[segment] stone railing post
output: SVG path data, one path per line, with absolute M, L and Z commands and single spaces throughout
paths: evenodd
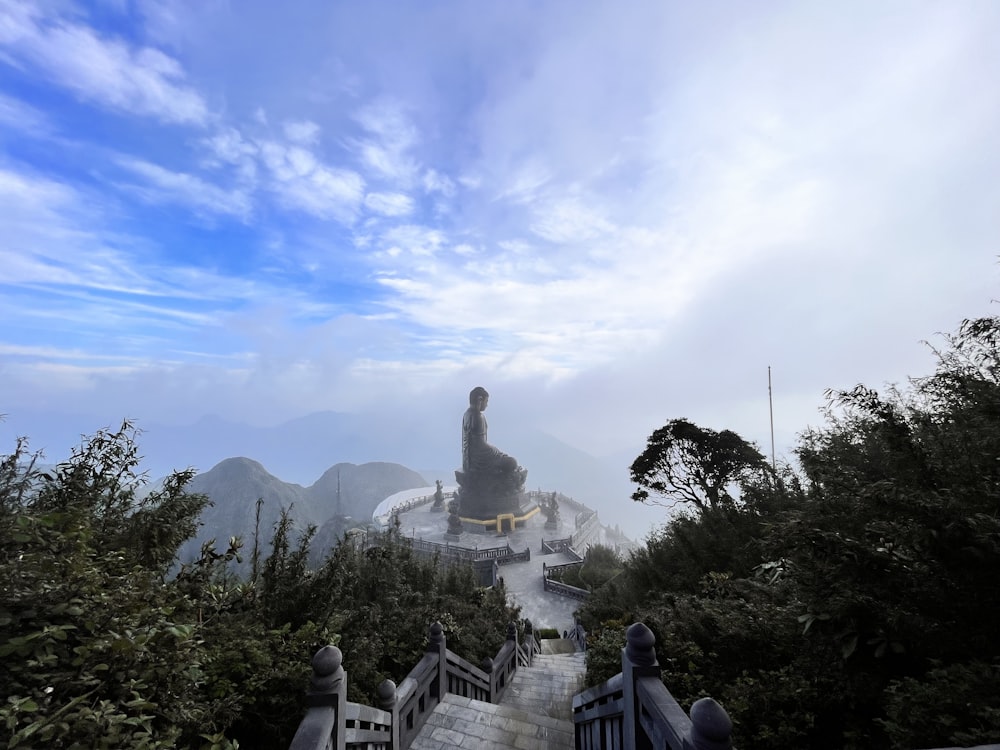
M 657 661 L 654 647 L 655 637 L 648 627 L 641 623 L 635 623 L 626 630 L 626 646 L 622 652 L 623 714 L 623 736 L 627 750 L 652 750 L 651 743 L 640 730 L 639 717 L 639 704 L 636 693 L 636 685 L 639 678 L 652 676 L 660 679 L 661 669 Z
M 313 674 L 310 680 L 310 687 L 306 695 L 307 712 L 294 736 L 290 750 L 345 750 L 346 738 L 346 707 L 347 677 L 342 665 L 342 653 L 336 646 L 328 645 L 319 650 L 312 659 Z
M 535 644 L 534 639 L 533 625 L 530 621 L 526 621 L 525 624 L 525 639 L 524 639 L 526 646 L 525 650 L 528 662 L 528 666 L 532 666 L 534 657 Z
M 386 679 L 377 687 L 376 691 L 379 707 L 383 710 L 391 713 L 391 732 L 390 747 L 394 750 L 400 749 L 400 725 L 396 693 L 396 685 L 392 680 Z
M 428 638 L 427 653 L 434 653 L 438 657 L 436 686 L 432 691 L 433 696 L 440 702 L 447 691 L 447 664 L 446 641 L 441 623 L 436 621 L 430 625 Z
M 494 703 L 496 699 L 496 677 L 494 673 L 495 662 L 493 658 L 486 656 L 481 661 L 479 666 L 482 671 L 486 674 L 488 683 L 488 691 L 487 702 Z
M 693 704 L 689 713 L 692 725 L 686 745 L 695 750 L 732 750 L 732 721 L 723 707 L 710 697 L 700 699 Z

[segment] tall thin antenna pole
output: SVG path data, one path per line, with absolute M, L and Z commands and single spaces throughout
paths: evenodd
M 776 472 L 775 448 L 774 429 L 773 406 L 773 402 L 771 376 L 771 367 L 768 365 L 768 388 L 769 400 L 770 422 L 772 457 L 772 470 Z

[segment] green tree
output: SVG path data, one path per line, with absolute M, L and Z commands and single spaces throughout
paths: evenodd
M 1000 734 L 1000 647 L 995 637 L 1000 621 L 1000 461 L 1000 318 L 965 321 L 938 351 L 936 371 L 880 393 L 863 386 L 830 393 L 825 426 L 802 434 L 796 454 L 801 473 L 738 480 L 739 501 L 711 503 L 696 482 L 702 504 L 694 516 L 675 519 L 627 561 L 624 573 L 590 599 L 580 614 L 612 627 L 638 618 L 655 632 L 666 685 L 683 704 L 707 693 L 720 700 L 734 718 L 737 745 L 744 748 L 903 748 L 976 744 L 995 740 Z M 597 655 L 592 663 L 607 668 L 613 654 Z M 668 476 L 656 491 L 675 492 Z M 604 639 L 596 638 L 592 648 L 604 648 Z
M 672 507 L 678 503 L 687 504 L 702 512 L 711 509 L 730 509 L 736 507 L 736 500 L 731 491 L 740 484 L 768 475 L 769 467 L 762 454 L 752 445 L 730 430 L 717 431 L 700 427 L 684 419 L 674 419 L 652 433 L 648 439 L 646 449 L 630 466 L 631 480 L 640 487 L 632 495 L 633 500 Z
M 0 483 L 0 681 L 4 692 L 0 718 L 10 735 L 8 747 L 175 747 L 180 741 L 195 742 L 200 735 L 223 728 L 214 720 L 221 704 L 204 693 L 202 647 L 193 612 L 164 583 L 177 546 L 191 533 L 206 498 L 182 491 L 189 475 L 184 472 L 169 479 L 160 490 L 138 497 L 136 432 L 127 421 L 117 430 L 101 430 L 51 473 L 37 473 L 23 441 L 3 460 Z
M 221 551 L 210 541 L 193 564 L 176 567 L 176 550 L 193 533 L 207 498 L 185 491 L 191 472 L 176 473 L 158 490 L 144 494 L 134 427 L 125 422 L 120 429 L 99 431 L 53 471 L 39 474 L 23 440 L 0 463 L 0 724 L 6 731 L 6 747 L 180 748 L 268 748 L 288 746 L 302 713 L 302 695 L 314 651 L 330 642 L 344 649 L 353 697 L 370 703 L 378 683 L 387 676 L 399 683 L 422 656 L 428 624 L 438 619 L 447 625 L 450 647 L 476 663 L 504 642 L 506 623 L 518 618 L 501 591 L 480 589 L 469 566 L 444 566 L 431 559 L 418 559 L 396 533 L 379 538 L 375 546 L 343 541 L 316 568 L 308 565 L 313 528 L 296 529 L 285 512 L 274 527 L 268 555 L 260 561 L 261 539 L 254 539 L 250 577 L 235 573 L 243 543 L 233 537 Z

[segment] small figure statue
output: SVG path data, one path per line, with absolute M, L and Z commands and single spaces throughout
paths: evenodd
M 551 495 L 547 499 L 543 498 L 540 507 L 546 518 L 545 526 L 550 529 L 559 527 L 559 507 L 557 499 L 557 492 L 553 491 Z
M 442 480 L 436 480 L 436 490 L 434 494 L 434 501 L 431 510 L 436 512 L 440 512 L 444 510 L 444 498 Z
M 448 529 L 445 535 L 449 540 L 457 540 L 461 535 L 463 528 L 461 519 L 459 515 L 460 504 L 458 499 L 453 499 L 448 506 L 449 513 L 448 522 Z

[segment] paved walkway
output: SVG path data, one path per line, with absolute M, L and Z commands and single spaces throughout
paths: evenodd
M 446 694 L 411 745 L 411 750 L 465 750 L 491 747 L 514 748 L 518 750 L 542 750 L 574 747 L 574 728 L 572 722 L 572 696 L 583 688 L 585 662 L 583 653 L 537 655 L 532 666 L 519 668 L 499 705 Z
M 547 627 L 557 629 L 560 633 L 571 629 L 575 623 L 574 614 L 583 602 L 544 590 L 542 567 L 543 563 L 551 566 L 571 562 L 574 558 L 564 554 L 542 555 L 532 549 L 532 558 L 529 562 L 500 566 L 499 572 L 510 599 L 521 608 L 521 617 L 530 620 L 536 630 Z
M 576 653 L 553 655 L 538 654 L 531 667 L 518 669 L 510 686 L 504 695 L 501 704 L 517 707 L 532 713 L 572 722 L 572 697 L 584 689 L 584 679 L 586 668 L 585 653 Z
M 542 564 L 555 565 L 570 562 L 573 558 L 564 554 L 541 555 L 541 541 L 571 536 L 575 527 L 573 520 L 563 519 L 559 528 L 552 530 L 544 529 L 544 518 L 539 514 L 522 527 L 504 535 L 464 533 L 458 545 L 470 548 L 481 549 L 508 545 L 517 552 L 530 548 L 531 558 L 530 562 L 504 565 L 498 569 L 512 601 L 521 607 L 521 616 L 531 621 L 536 630 L 545 627 L 556 628 L 560 633 L 574 627 L 574 613 L 581 603 L 577 600 L 544 591 L 542 579 Z M 430 503 L 400 514 L 400 533 L 414 538 L 444 544 L 447 519 L 447 514 L 430 512 Z

